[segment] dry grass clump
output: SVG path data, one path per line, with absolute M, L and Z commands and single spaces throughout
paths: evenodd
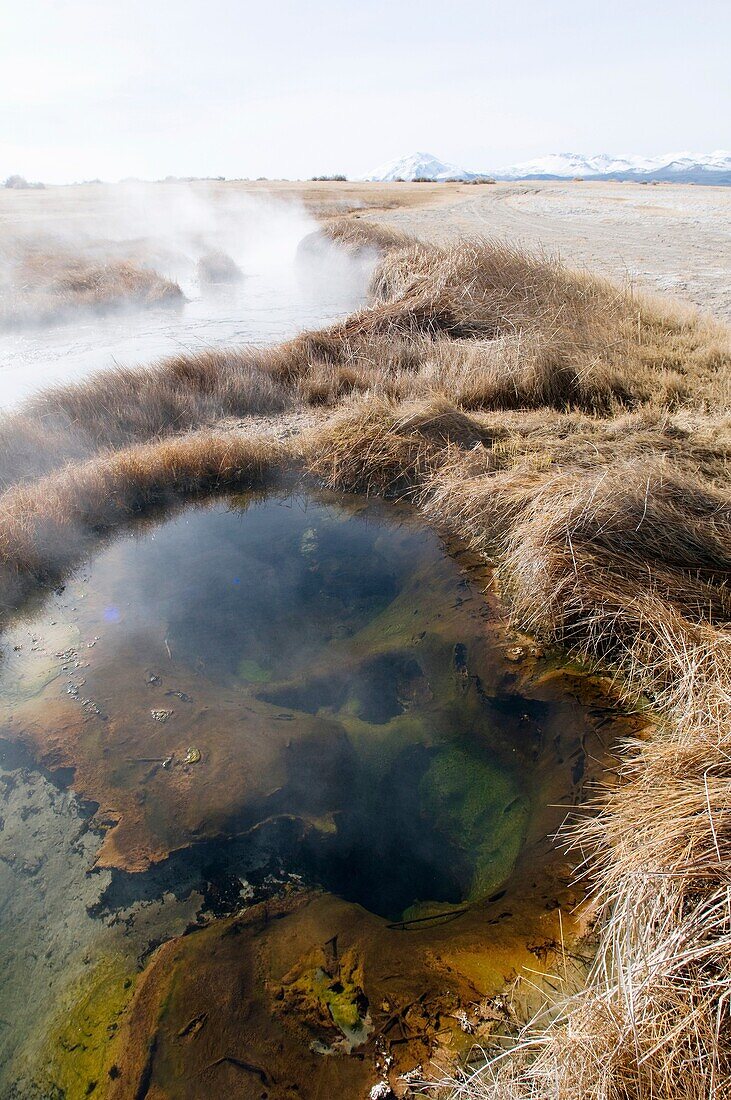
M 179 355 L 150 368 L 115 368 L 76 384 L 50 388 L 26 402 L 20 412 L 0 420 L 0 488 L 46 474 L 67 462 L 85 460 L 102 449 L 126 447 L 131 444 L 181 434 L 225 419 L 255 413 L 280 412 L 293 405 L 297 396 L 285 390 L 268 367 L 276 353 L 243 349 L 226 351 L 211 350 L 193 355 Z
M 202 255 L 197 262 L 197 271 L 200 282 L 210 284 L 228 284 L 238 282 L 244 277 L 241 269 L 229 254 L 220 250 L 215 250 Z
M 318 263 L 331 263 L 338 260 L 361 265 L 368 264 L 372 267 L 390 251 L 404 249 L 413 243 L 413 239 L 406 235 L 369 221 L 365 221 L 355 215 L 351 217 L 331 218 L 319 229 L 307 235 L 298 246 L 298 260 Z
M 709 401 L 721 391 L 729 398 L 727 371 L 731 358 L 728 332 L 712 323 L 667 307 L 662 301 L 636 296 L 629 290 L 588 275 L 568 271 L 549 257 L 528 254 L 494 242 L 461 243 L 443 250 L 419 245 L 390 253 L 381 265 L 372 289 L 396 329 L 400 315 L 426 319 L 428 332 L 491 343 L 500 338 L 507 353 L 508 394 L 513 387 L 512 408 L 547 403 L 605 411 L 613 404 L 631 405 L 657 398 L 662 404 L 697 403 L 706 388 Z M 501 374 L 501 363 L 487 363 L 489 375 Z M 502 396 L 486 394 L 485 406 Z M 522 375 L 515 386 L 516 360 Z M 556 395 L 545 387 L 550 378 Z M 525 385 L 531 375 L 541 381 Z M 379 328 L 384 323 L 379 316 L 373 320 Z
M 341 415 L 302 446 L 309 470 L 332 488 L 414 498 L 428 514 L 465 534 L 484 557 L 497 563 L 497 575 L 522 626 L 539 636 L 571 648 L 587 662 L 608 661 L 633 682 L 637 691 L 659 696 L 678 681 L 676 656 L 661 661 L 659 639 L 682 623 L 688 630 L 731 622 L 731 502 L 729 422 L 641 412 L 606 421 L 579 414 L 543 413 L 471 416 L 441 400 L 410 406 L 371 398 Z
M 384 254 L 411 246 L 414 242 L 411 236 L 375 222 L 364 220 L 357 216 L 337 218 L 328 221 L 323 228 L 308 236 L 301 244 L 301 248 L 317 247 L 318 238 L 323 238 L 335 242 L 341 247 L 352 253 L 357 254 L 365 249 L 378 251 Z
M 470 408 L 577 408 L 604 414 L 649 403 L 661 408 L 728 406 L 731 399 L 731 344 L 728 331 L 710 320 L 588 275 L 569 271 L 550 257 L 529 254 L 496 242 L 463 242 L 447 248 L 405 241 L 366 222 L 345 220 L 328 226 L 328 237 L 347 248 L 374 248 L 383 254 L 371 283 L 372 304 L 344 322 L 302 339 L 307 368 L 301 379 L 304 394 L 335 404 L 345 393 L 371 391 L 408 400 L 439 393 Z M 324 235 L 314 234 L 312 248 Z
M 615 657 L 619 646 L 636 645 L 650 612 L 645 590 L 655 605 L 673 609 L 695 621 L 731 619 L 731 518 L 729 492 L 715 488 L 686 467 L 676 464 L 669 455 L 645 455 L 642 467 L 631 441 L 626 450 L 592 468 L 576 467 L 566 452 L 562 467 L 547 458 L 537 463 L 533 454 L 505 470 L 470 476 L 458 460 L 446 470 L 428 501 L 429 510 L 463 524 L 483 550 L 497 556 L 516 612 L 527 629 L 570 645 L 580 644 L 588 656 Z M 587 621 L 587 605 L 592 607 L 592 619 Z
M 110 258 L 101 262 L 91 258 L 74 255 L 63 250 L 47 253 L 31 249 L 18 258 L 7 270 L 0 303 L 0 328 L 41 325 L 64 319 L 80 311 L 106 312 L 124 307 L 142 308 L 181 303 L 184 297 L 178 284 L 153 271 L 124 258 Z
M 36 589 L 57 584 L 67 570 L 93 548 L 98 539 L 151 508 L 165 507 L 197 495 L 258 486 L 288 465 L 285 449 L 265 439 L 202 432 L 167 441 L 109 452 L 80 465 L 69 465 L 62 471 L 28 485 L 17 486 L 3 494 L 0 516 L 0 615 L 17 608 Z
M 399 406 L 386 400 L 372 399 L 353 411 L 341 416 L 327 428 L 303 437 L 302 450 L 309 472 L 333 489 L 413 499 L 430 473 L 444 461 L 444 450 L 452 441 L 463 446 L 478 442 L 486 436 L 464 413 L 438 400 L 426 406 Z
M 601 812 L 574 827 L 574 841 L 593 883 L 602 944 L 589 986 L 546 1024 L 527 1029 L 509 1055 L 501 1053 L 480 1072 L 442 1085 L 443 1095 L 478 1100 L 586 1100 L 676 1100 L 680 1097 L 724 1097 L 731 1092 L 731 636 L 731 499 L 728 420 L 642 411 L 610 420 L 552 412 L 470 416 L 441 402 L 412 407 L 369 401 L 341 416 L 303 448 L 310 470 L 335 488 L 377 491 L 416 500 L 432 517 L 467 536 L 484 557 L 494 562 L 518 624 L 549 641 L 559 642 L 588 663 L 613 670 L 628 702 L 649 701 L 661 728 L 654 740 L 627 748 L 619 783 L 601 803 Z

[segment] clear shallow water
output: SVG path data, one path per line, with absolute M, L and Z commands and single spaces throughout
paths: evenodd
M 497 718 L 470 681 L 468 646 L 474 625 L 459 608 L 462 579 L 435 536 L 410 514 L 360 501 L 347 507 L 315 498 L 273 498 L 189 510 L 139 539 L 124 539 L 102 553 L 31 626 L 38 641 L 8 651 L 1 681 L 10 724 L 54 702 L 70 720 L 63 737 L 63 757 L 86 776 L 85 794 L 113 806 L 119 825 L 108 838 L 111 863 L 134 870 L 200 838 L 285 820 L 300 823 L 301 851 L 318 865 L 318 877 L 391 919 L 420 902 L 456 902 L 501 880 L 516 856 L 526 812 L 523 786 L 511 764 L 505 717 Z M 473 798 L 471 832 L 496 833 L 467 856 L 460 833 L 460 798 Z M 202 755 L 199 767 L 184 763 L 190 746 Z M 502 802 L 513 806 L 507 820 Z
M 31 1061 L 72 983 L 114 957 L 117 974 L 136 971 L 152 944 L 179 933 L 189 921 L 236 910 L 280 883 L 315 884 L 390 921 L 410 920 L 490 897 L 509 879 L 534 815 L 543 809 L 532 772 L 537 759 L 576 725 L 576 707 L 515 694 L 486 631 L 485 606 L 435 535 L 411 510 L 343 496 L 241 496 L 184 510 L 108 545 L 28 619 L 5 633 L 0 661 L 0 734 L 5 740 L 0 870 L 7 904 L 0 910 L 0 1016 L 9 1022 L 0 1036 L 8 1066 L 19 1050 Z M 19 743 L 46 770 L 40 777 L 12 747 Z M 53 776 L 90 800 L 88 808 L 49 781 Z

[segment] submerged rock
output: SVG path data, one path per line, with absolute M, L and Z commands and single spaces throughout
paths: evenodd
M 505 657 L 512 662 L 521 662 L 527 655 L 527 651 L 525 647 L 521 645 L 514 645 L 505 649 Z

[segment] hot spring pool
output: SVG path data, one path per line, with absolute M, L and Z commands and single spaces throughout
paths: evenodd
M 567 807 L 578 796 L 591 720 L 587 706 L 539 676 L 530 684 L 503 655 L 500 631 L 478 587 L 413 509 L 356 497 L 276 492 L 227 498 L 140 523 L 133 532 L 109 544 L 4 635 L 0 668 L 0 762 L 5 802 L 0 845 L 0 947 L 0 1017 L 9 1022 L 0 1035 L 8 1080 L 33 1078 L 42 1049 L 51 1075 L 76 1072 L 53 1022 L 95 968 L 111 966 L 117 974 L 138 975 L 154 946 L 193 927 L 214 926 L 265 898 L 311 891 L 362 914 L 379 936 L 422 927 L 446 943 L 460 936 L 460 913 L 475 937 L 479 914 L 501 903 L 515 875 L 539 878 L 546 853 L 530 854 L 545 835 L 548 803 L 559 797 Z

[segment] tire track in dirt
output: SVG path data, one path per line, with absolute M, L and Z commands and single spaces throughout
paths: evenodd
M 559 254 L 568 265 L 589 270 L 684 300 L 725 320 L 731 321 L 731 188 L 669 184 L 656 187 L 627 183 L 560 183 L 540 181 L 522 184 L 500 184 L 483 188 L 461 187 L 450 203 L 391 211 L 372 216 L 389 225 L 441 243 L 465 236 L 479 235 L 506 239 L 515 244 Z

